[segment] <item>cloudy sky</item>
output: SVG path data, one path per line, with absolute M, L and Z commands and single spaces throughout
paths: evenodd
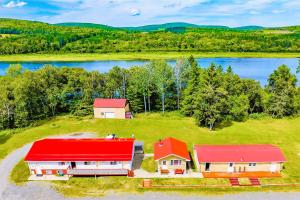
M 186 22 L 204 25 L 224 25 L 231 26 L 258 25 L 270 27 L 275 26 L 300 25 L 300 0 L 0 0 L 0 17 L 24 19 L 42 21 L 51 23 L 68 22 L 87 22 L 105 24 L 115 26 L 135 26 L 171 22 Z

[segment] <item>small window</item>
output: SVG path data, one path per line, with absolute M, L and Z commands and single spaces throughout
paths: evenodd
M 104 112 L 101 112 L 102 117 L 104 114 Z
M 256 166 L 256 163 L 249 163 L 249 166 L 253 166 L 252 167 Z
M 162 160 L 162 165 L 166 165 L 167 162 L 164 160 L 163 162 Z
M 110 165 L 117 165 L 117 162 L 116 161 L 112 161 L 111 160 Z
M 65 165 L 65 162 L 59 162 L 58 165 Z
M 181 160 L 171 160 L 171 165 L 177 166 L 181 165 Z
M 84 162 L 84 165 L 91 165 L 91 162 Z
M 233 167 L 233 163 L 229 163 L 229 167 Z

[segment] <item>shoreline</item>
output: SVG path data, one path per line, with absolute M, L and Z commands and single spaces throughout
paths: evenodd
M 155 53 L 151 52 L 147 53 L 141 52 L 143 53 L 113 53 L 99 54 L 93 53 L 79 54 L 75 53 L 59 54 L 27 54 L 5 55 L 0 55 L 0 62 L 49 62 L 60 61 L 71 62 L 75 61 L 80 62 L 90 61 L 113 60 L 142 60 L 165 59 L 176 59 L 182 57 L 188 57 L 192 55 L 196 58 L 300 58 L 300 53 L 275 53 L 257 52 L 245 53 L 237 52 L 233 53 L 227 52 L 174 52 L 163 52 Z

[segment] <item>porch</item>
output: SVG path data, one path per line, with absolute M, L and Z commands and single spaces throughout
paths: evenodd
M 94 175 L 128 175 L 128 170 L 126 169 L 69 169 L 68 171 L 67 169 L 67 174 L 70 175 L 87 175 L 85 176 Z

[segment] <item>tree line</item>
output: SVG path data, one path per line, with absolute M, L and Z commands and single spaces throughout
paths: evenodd
M 182 51 L 213 52 L 300 52 L 300 33 L 298 29 L 291 29 L 288 34 L 278 34 L 262 30 L 250 31 L 210 28 L 198 28 L 188 29 L 183 33 L 178 33 L 170 31 L 144 32 L 119 29 L 98 28 L 76 27 L 68 27 L 37 22 L 26 21 L 24 20 L 0 19 L 0 34 L 6 34 L 10 37 L 0 37 L 0 54 L 15 54 L 38 53 L 95 53 L 140 52 L 173 51 L 178 52 Z
M 4 76 L 0 76 L 0 129 L 16 128 L 28 126 L 39 120 L 45 119 L 64 113 L 69 113 L 75 116 L 81 116 L 92 115 L 94 98 L 98 97 L 109 98 L 125 98 L 129 99 L 133 113 L 143 112 L 160 111 L 163 112 L 177 110 L 187 116 L 194 117 L 199 125 L 208 127 L 212 129 L 225 122 L 246 120 L 251 115 L 269 115 L 275 118 L 298 115 L 300 108 L 300 88 L 296 86 L 297 81 L 296 77 L 287 66 L 283 65 L 278 67 L 268 78 L 268 84 L 263 89 L 257 80 L 243 79 L 233 72 L 230 66 L 224 70 L 221 66 L 212 65 L 207 68 L 201 68 L 193 57 L 192 57 L 178 59 L 175 66 L 170 66 L 165 60 L 155 60 L 141 66 L 133 66 L 127 69 L 116 66 L 106 73 L 95 71 L 89 72 L 81 68 L 57 67 L 46 65 L 35 71 L 24 70 L 21 65 L 15 64 L 11 65 Z M 300 72 L 300 64 L 297 71 Z

